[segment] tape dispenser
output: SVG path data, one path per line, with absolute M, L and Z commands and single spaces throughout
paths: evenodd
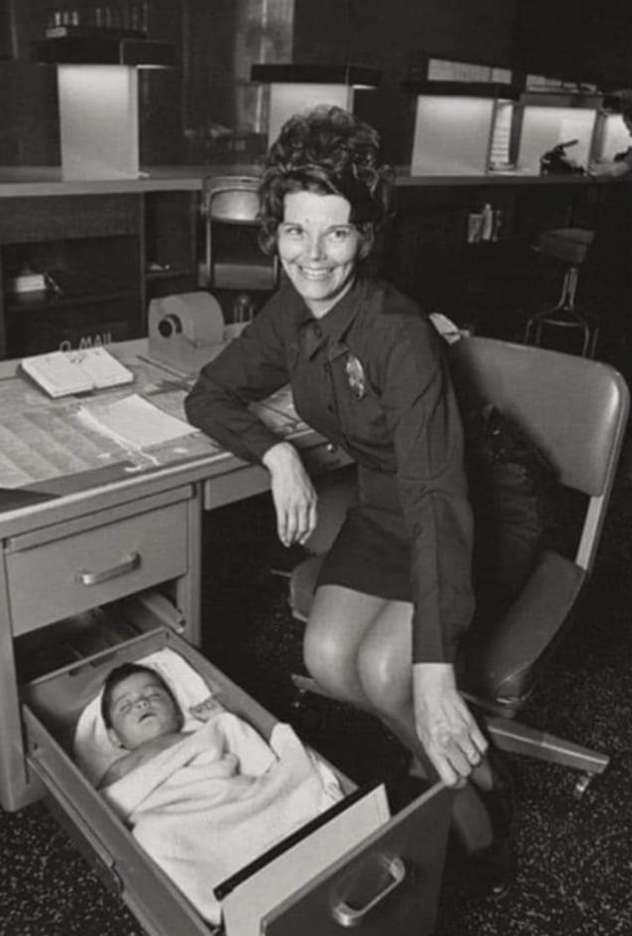
M 162 362 L 183 374 L 195 374 L 217 354 L 228 338 L 222 310 L 217 300 L 209 293 L 203 291 L 156 298 L 150 301 L 148 326 L 149 340 L 149 358 Z

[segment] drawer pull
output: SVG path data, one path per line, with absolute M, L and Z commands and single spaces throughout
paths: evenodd
M 390 894 L 404 882 L 406 875 L 406 868 L 402 859 L 398 856 L 389 856 L 382 854 L 372 854 L 361 864 L 354 869 L 353 873 L 340 884 L 338 890 L 338 898 L 331 911 L 337 923 L 346 928 L 355 927 Z
M 98 571 L 78 570 L 75 574 L 75 580 L 78 584 L 86 586 L 93 586 L 124 575 L 140 567 L 141 557 L 138 552 L 130 552 L 121 563 L 104 570 Z

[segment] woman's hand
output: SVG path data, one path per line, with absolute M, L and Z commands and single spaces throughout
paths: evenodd
M 271 485 L 277 520 L 277 530 L 280 541 L 287 547 L 295 543 L 303 545 L 316 527 L 317 517 L 317 494 L 296 450 L 291 444 L 283 442 L 271 447 L 264 455 L 262 461 L 271 474 Z
M 450 664 L 438 663 L 419 663 L 413 665 L 413 694 L 416 731 L 425 751 L 443 782 L 449 787 L 462 786 L 474 767 L 479 764 L 488 747 L 486 740 L 457 689 L 453 668 Z

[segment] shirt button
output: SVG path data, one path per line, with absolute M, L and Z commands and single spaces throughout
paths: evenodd
M 337 446 L 331 442 L 327 444 L 326 448 L 329 453 L 334 453 L 336 450 Z

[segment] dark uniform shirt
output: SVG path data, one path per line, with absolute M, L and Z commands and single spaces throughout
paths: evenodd
M 292 285 L 287 280 L 240 337 L 204 368 L 185 405 L 189 420 L 233 453 L 249 461 L 259 460 L 280 439 L 248 409 L 248 402 L 262 399 L 290 382 L 295 406 L 302 419 L 334 444 L 346 450 L 359 465 L 395 478 L 405 526 L 410 545 L 410 582 L 414 606 L 413 653 L 414 662 L 441 662 L 453 657 L 455 643 L 470 622 L 474 606 L 471 582 L 472 521 L 463 466 L 463 445 L 461 423 L 441 343 L 432 325 L 413 302 L 388 284 L 360 279 L 324 317 L 315 320 Z

